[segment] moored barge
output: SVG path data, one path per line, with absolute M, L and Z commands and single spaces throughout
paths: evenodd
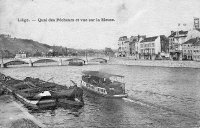
M 6 91 L 11 93 L 20 101 L 27 107 L 33 109 L 46 109 L 53 108 L 58 106 L 65 107 L 69 106 L 76 107 L 81 107 L 84 105 L 82 89 L 76 86 L 76 85 L 69 87 L 64 86 L 49 82 L 43 81 L 37 78 L 36 79 L 34 78 L 28 77 L 23 80 L 19 80 L 11 78 L 11 77 L 0 74 L 0 84 L 2 88 Z

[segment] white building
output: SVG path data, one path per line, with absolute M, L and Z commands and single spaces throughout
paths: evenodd
M 26 58 L 26 54 L 24 53 L 19 53 L 15 55 L 15 58 Z
M 140 42 L 140 54 L 142 59 L 155 59 L 156 55 L 157 55 L 161 53 L 161 41 L 160 36 L 153 36 L 155 37 L 150 37 L 146 38 Z

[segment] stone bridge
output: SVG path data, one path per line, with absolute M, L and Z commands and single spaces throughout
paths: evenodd
M 64 57 L 35 57 L 23 58 L 19 58 L 5 59 L 1 60 L 1 68 L 6 67 L 12 63 L 14 63 L 18 62 L 28 64 L 32 67 L 34 63 L 38 63 L 42 61 L 51 61 L 58 62 L 58 65 L 63 65 L 63 62 L 66 61 L 72 61 L 76 60 L 81 61 L 85 64 L 88 64 L 86 63 L 94 61 L 99 62 L 103 62 L 108 63 L 106 62 L 110 59 L 109 58 L 108 56 L 96 57 L 98 56 L 93 57 L 77 56 L 73 56 L 69 57 L 68 56 Z

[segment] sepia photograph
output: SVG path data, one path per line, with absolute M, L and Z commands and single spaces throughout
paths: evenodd
M 0 0 L 0 128 L 200 128 L 200 20 L 200 0 Z

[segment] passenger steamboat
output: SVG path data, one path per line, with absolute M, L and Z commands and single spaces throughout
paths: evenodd
M 124 76 L 111 74 L 106 73 L 97 71 L 83 71 L 82 74 L 81 87 L 87 92 L 91 92 L 91 93 L 105 97 L 112 98 L 125 98 L 129 95 L 125 92 L 125 83 L 123 82 L 124 80 Z

